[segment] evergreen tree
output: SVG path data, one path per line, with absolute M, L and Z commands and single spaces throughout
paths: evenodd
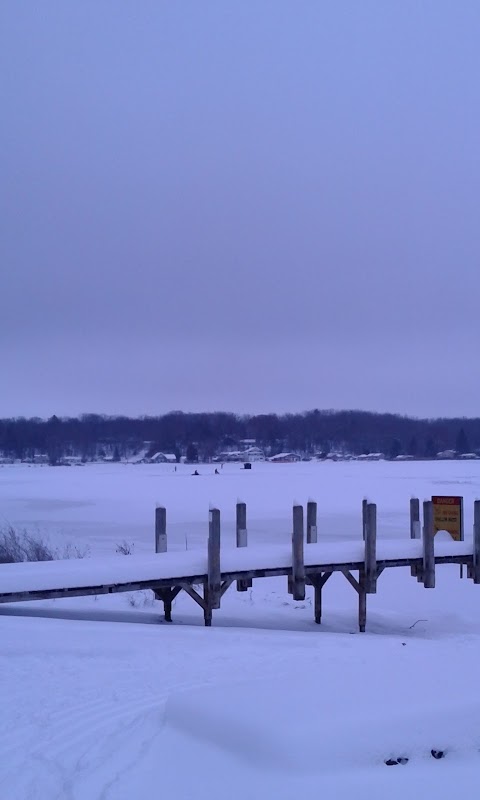
M 456 448 L 455 448 L 458 453 L 462 454 L 470 452 L 469 444 L 463 426 L 459 432 L 456 439 Z
M 186 450 L 186 458 L 188 462 L 193 463 L 198 463 L 198 449 L 193 443 L 189 443 Z
M 418 455 L 418 445 L 417 440 L 415 436 L 413 436 L 410 441 L 408 448 L 408 454 L 414 456 Z
M 401 442 L 397 439 L 394 439 L 390 448 L 390 452 L 389 454 L 391 459 L 394 459 L 401 454 L 402 450 Z

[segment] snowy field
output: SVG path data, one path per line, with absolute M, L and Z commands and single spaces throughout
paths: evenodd
M 245 595 L 229 589 L 210 629 L 204 629 L 201 611 L 183 592 L 174 603 L 172 625 L 160 622 L 160 607 L 147 593 L 0 606 L 1 646 L 0 787 L 7 800 L 120 800 L 165 793 L 194 800 L 215 797 L 291 800 L 299 792 L 321 792 L 324 798 L 404 798 L 421 794 L 427 798 L 451 798 L 454 792 L 472 788 L 480 770 L 480 700 L 478 682 L 480 655 L 480 587 L 459 578 L 458 566 L 437 567 L 437 590 L 425 590 L 403 569 L 389 570 L 379 578 L 377 595 L 368 597 L 367 634 L 357 634 L 357 596 L 343 577 L 335 574 L 325 586 L 323 625 L 314 625 L 311 594 L 300 604 L 287 595 L 285 579 L 258 580 Z M 466 536 L 471 536 L 473 500 L 480 496 L 480 462 L 254 464 L 251 472 L 227 464 L 216 477 L 213 466 L 199 466 L 200 478 L 185 466 L 91 465 L 67 468 L 0 466 L 0 521 L 48 535 L 56 545 L 68 541 L 89 547 L 92 555 L 114 555 L 117 544 L 126 539 L 140 556 L 153 551 L 155 504 L 166 505 L 170 550 L 205 548 L 210 503 L 222 511 L 222 538 L 227 548 L 233 545 L 236 499 L 247 502 L 250 545 L 289 542 L 292 503 L 316 499 L 319 505 L 319 542 L 361 539 L 361 500 L 365 495 L 378 504 L 379 539 L 408 539 L 409 498 L 414 494 L 422 500 L 434 494 L 462 494 L 465 500 Z M 408 757 L 407 765 L 385 766 L 385 758 Z M 431 749 L 446 751 L 442 760 L 431 758 Z

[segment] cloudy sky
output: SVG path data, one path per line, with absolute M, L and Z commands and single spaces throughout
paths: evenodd
M 358 408 L 424 415 L 480 415 L 480 47 L 480 2 L 473 0 L 84 0 L 2 0 L 0 7 L 0 258 L 0 416 L 67 415 L 88 412 L 140 414 L 182 410 L 286 411 L 313 408 Z

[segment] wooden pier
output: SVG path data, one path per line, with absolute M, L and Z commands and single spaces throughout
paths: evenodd
M 410 505 L 410 539 L 377 541 L 377 509 L 374 503 L 364 502 L 362 508 L 363 537 L 356 542 L 319 543 L 316 503 L 308 502 L 305 527 L 303 506 L 293 506 L 291 545 L 248 546 L 246 506 L 239 502 L 236 511 L 236 548 L 222 549 L 220 510 L 210 509 L 207 555 L 200 551 L 169 552 L 167 548 L 167 517 L 165 508 L 157 507 L 155 517 L 155 553 L 150 556 L 129 556 L 0 565 L 0 603 L 128 592 L 149 589 L 163 602 L 165 621 L 172 621 L 172 601 L 183 590 L 202 608 L 206 627 L 212 625 L 213 611 L 220 608 L 222 596 L 236 582 L 237 590 L 243 592 L 253 585 L 251 581 L 267 577 L 286 576 L 288 590 L 295 600 L 304 600 L 307 586 L 313 586 L 315 623 L 321 624 L 322 615 L 322 589 L 333 573 L 340 572 L 358 594 L 358 622 L 360 631 L 365 631 L 367 616 L 367 595 L 376 593 L 380 576 L 388 568 L 409 567 L 412 575 L 427 588 L 435 588 L 435 569 L 437 564 L 458 564 L 467 568 L 467 574 L 476 584 L 480 583 L 480 501 L 475 501 L 473 541 L 435 542 L 432 504 L 429 500 L 423 504 L 423 525 L 421 530 L 419 500 L 413 499 Z

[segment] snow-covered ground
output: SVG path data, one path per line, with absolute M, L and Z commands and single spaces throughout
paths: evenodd
M 403 569 L 390 570 L 379 578 L 378 594 L 368 598 L 367 634 L 357 634 L 357 597 L 344 578 L 335 574 L 325 586 L 323 625 L 314 625 L 311 595 L 298 604 L 287 593 L 285 579 L 258 580 L 248 593 L 226 592 L 211 629 L 204 629 L 201 610 L 183 593 L 175 600 L 172 625 L 160 622 L 160 608 L 148 593 L 0 606 L 1 649 L 0 782 L 3 797 L 13 800 L 115 800 L 167 793 L 180 798 L 227 797 L 289 800 L 300 791 L 320 793 L 326 798 L 403 798 L 420 794 L 428 798 L 451 798 L 454 792 L 472 789 L 480 768 L 480 699 L 477 691 L 480 654 L 480 587 L 459 578 L 458 566 L 437 567 L 437 589 L 425 590 Z M 467 538 L 471 530 L 473 500 L 480 495 L 480 462 L 402 463 L 254 464 L 251 472 L 227 464 L 217 477 L 212 466 L 201 466 L 198 479 L 188 467 L 104 465 L 64 468 L 9 466 L 0 467 L 0 520 L 89 546 L 93 557 L 111 555 L 122 539 L 135 543 L 136 554 L 152 552 L 155 503 L 166 504 L 170 550 L 204 548 L 210 503 L 222 510 L 222 537 L 232 545 L 236 498 L 247 502 L 251 546 L 289 541 L 292 503 L 315 499 L 319 504 L 319 540 L 360 539 L 360 510 L 363 495 L 378 503 L 380 539 L 408 538 L 408 502 L 411 495 L 462 494 L 465 500 Z M 408 756 L 409 764 L 386 767 L 384 759 Z M 433 760 L 430 749 L 446 750 L 445 759 Z

